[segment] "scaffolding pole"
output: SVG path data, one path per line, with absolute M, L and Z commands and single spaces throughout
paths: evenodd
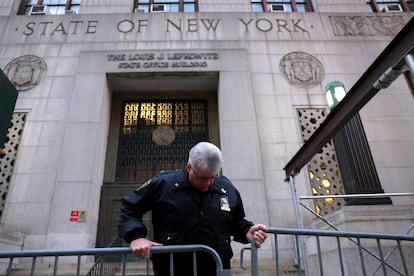
M 301 262 L 303 259 L 303 269 L 305 273 L 305 275 L 311 275 L 309 268 L 310 268 L 304 238 L 301 234 L 295 237 L 299 240 L 297 242 L 299 247 L 297 251 L 298 257 L 299 276 L 300 275 L 302 275 L 301 266 Z M 286 181 L 288 181 L 290 186 L 295 214 L 297 226 L 298 229 L 304 229 L 303 221 L 302 218 L 300 210 L 299 201 L 296 191 L 295 180 L 295 175 L 291 175 Z

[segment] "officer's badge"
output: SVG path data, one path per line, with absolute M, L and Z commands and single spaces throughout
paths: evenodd
M 228 196 L 221 196 L 220 199 L 220 209 L 223 211 L 230 212 L 230 206 Z
M 151 179 L 147 181 L 136 189 L 136 191 L 139 191 L 147 187 L 151 183 L 152 179 Z

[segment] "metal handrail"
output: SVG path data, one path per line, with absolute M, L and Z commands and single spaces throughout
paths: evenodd
M 382 267 L 385 276 L 387 267 L 398 275 L 409 275 L 406 258 L 404 255 L 401 243 L 404 241 L 414 242 L 414 236 L 408 234 L 404 235 L 381 233 L 374 233 L 347 231 L 318 230 L 310 229 L 275 228 L 269 227 L 266 233 L 274 234 L 275 264 L 276 275 L 282 275 L 280 257 L 278 241 L 278 235 L 288 235 L 296 237 L 296 250 L 299 251 L 299 237 L 307 236 L 316 238 L 317 252 L 317 260 L 315 263 L 319 268 L 319 275 L 324 275 L 324 271 L 321 244 L 321 237 L 329 237 L 336 238 L 338 255 L 340 264 L 341 275 L 345 275 L 344 257 L 342 254 L 341 238 L 356 240 L 357 250 L 360 259 L 361 267 L 361 275 L 367 276 L 366 266 L 362 252 L 364 249 L 361 242 L 364 239 L 376 241 L 380 255 L 377 259 L 380 263 L 374 274 Z M 247 267 L 244 262 L 244 254 L 246 250 L 251 250 L 251 276 L 257 276 L 261 275 L 258 264 L 258 250 L 255 245 L 255 241 L 252 239 L 250 246 L 242 248 L 240 259 L 240 265 L 245 271 Z M 403 273 L 393 266 L 385 262 L 392 253 L 397 247 L 400 254 Z M 382 251 L 380 240 L 391 240 L 396 242 L 397 246 L 389 253 L 384 258 Z M 295 266 L 297 275 L 309 274 L 312 275 L 310 267 L 303 267 L 299 261 Z M 370 276 L 374 275 L 371 272 Z
M 292 192 L 292 196 L 294 200 L 294 204 L 297 224 L 299 228 L 304 228 L 301 213 L 299 209 L 299 204 L 303 207 L 325 223 L 337 231 L 341 230 L 338 228 L 329 221 L 301 202 L 303 200 L 315 199 L 338 198 L 378 198 L 400 196 L 414 196 L 414 193 L 404 192 L 406 193 L 385 193 L 363 194 L 353 194 L 333 195 L 335 194 L 327 195 L 301 196 L 297 196 L 296 193 L 295 183 L 294 180 L 295 176 L 291 176 L 285 181 L 289 181 L 291 188 Z M 300 245 L 298 249 L 298 259 L 302 259 L 301 252 L 306 250 L 304 242 L 301 236 L 299 238 Z M 363 250 L 378 260 L 381 258 L 367 249 L 360 245 L 358 245 L 362 251 Z M 308 266 L 308 260 L 306 255 L 302 254 L 305 268 L 306 272 Z M 350 238 L 347 239 L 356 244 L 358 242 Z M 385 263 L 387 266 L 389 265 Z M 391 267 L 393 270 L 395 269 Z
M 338 251 L 342 275 L 345 275 L 344 270 L 343 258 L 341 250 L 340 238 L 345 238 L 353 240 L 356 240 L 356 244 L 358 248 L 359 252 L 363 275 L 366 275 L 365 268 L 363 263 L 362 250 L 367 251 L 361 244 L 361 239 L 367 239 L 376 240 L 379 251 L 379 257 L 375 256 L 378 261 L 380 261 L 380 267 L 382 267 L 385 275 L 385 271 L 386 267 L 391 269 L 399 275 L 409 275 L 406 261 L 403 252 L 401 244 L 402 241 L 409 241 L 414 242 L 414 236 L 406 234 L 405 235 L 382 233 L 373 233 L 349 231 L 316 230 L 312 229 L 301 229 L 279 228 L 268 227 L 267 232 L 275 235 L 275 243 L 276 271 L 278 276 L 280 272 L 280 263 L 278 249 L 277 235 L 294 235 L 296 238 L 296 250 L 300 251 L 299 241 L 298 237 L 307 236 L 311 236 L 316 237 L 318 252 L 319 268 L 323 270 L 320 243 L 320 237 L 335 237 L 337 241 Z M 400 272 L 395 268 L 387 263 L 386 262 L 389 255 L 383 257 L 380 242 L 380 240 L 390 240 L 398 242 L 396 248 L 398 248 L 400 254 L 402 265 L 404 270 L 404 274 Z M 298 266 L 298 275 L 302 275 L 302 268 L 299 259 Z M 252 250 L 252 260 L 257 254 L 257 250 Z M 303 267 L 303 272 L 308 273 L 310 269 L 309 267 Z M 252 271 L 252 275 L 255 276 L 259 275 L 258 271 Z M 255 247 L 253 242 L 250 247 Z
M 104 269 L 105 263 L 105 256 L 99 256 L 98 259 L 96 259 L 94 263 L 86 275 L 87 276 L 89 276 L 96 275 L 95 271 L 98 269 L 100 270 Z M 113 240 L 113 241 L 109 243 L 108 248 L 116 247 L 120 245 L 122 245 L 122 239 L 119 237 L 118 237 Z
M 394 246 L 396 247 L 393 247 L 391 251 L 384 257 L 384 261 L 386 261 L 393 253 L 398 247 L 399 246 Z M 406 233 L 406 235 L 409 235 L 410 233 L 414 228 L 414 224 L 411 224 Z M 375 273 L 381 268 L 381 265 L 377 265 L 379 266 L 374 270 L 374 272 L 370 274 L 371 276 L 376 274 Z
M 396 196 L 414 196 L 414 193 L 410 193 L 407 192 L 403 193 L 384 193 L 364 194 L 354 194 L 334 195 L 327 195 L 307 196 L 299 196 L 299 200 L 314 199 L 334 198 L 378 198 Z
M 373 239 L 396 240 L 401 240 L 414 241 L 414 235 L 399 234 L 379 233 L 362 232 L 354 231 L 338 231 L 322 230 L 306 229 L 284 228 L 278 228 L 268 227 L 267 233 L 282 234 L 302 235 L 307 236 L 318 236 L 335 237 L 339 237 L 364 238 Z

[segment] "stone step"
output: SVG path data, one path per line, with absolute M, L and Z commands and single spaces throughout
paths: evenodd
M 144 276 L 148 275 L 153 276 L 151 263 L 149 274 L 147 274 L 146 263 L 134 263 L 128 262 L 126 265 L 125 274 L 122 275 L 121 268 L 117 268 L 110 272 L 107 271 L 102 275 L 107 276 L 119 276 L 123 275 L 130 276 Z M 31 263 L 29 262 L 14 264 L 11 276 L 31 276 Z M 50 276 L 54 275 L 53 264 L 36 263 L 35 271 L 34 275 L 39 276 Z M 76 276 L 76 264 L 59 264 L 56 276 Z M 265 263 L 259 265 L 259 272 L 260 276 L 273 276 L 276 274 L 274 265 L 273 263 L 263 264 Z M 287 276 L 297 275 L 298 272 L 296 267 L 292 264 L 280 264 L 280 275 Z M 232 276 L 251 276 L 251 271 L 249 267 L 245 271 L 233 262 L 232 267 Z M 90 269 L 93 265 L 93 263 L 81 263 L 80 275 L 87 275 Z
M 13 265 L 11 275 L 16 276 L 30 276 L 31 274 L 32 264 L 29 262 L 24 262 L 22 263 L 18 263 Z M 54 275 L 54 264 L 49 264 L 41 263 L 37 262 L 35 266 L 34 275 L 39 276 L 49 276 Z M 73 276 L 77 275 L 77 269 L 76 264 L 58 264 L 58 268 L 55 276 Z M 82 263 L 80 269 L 80 275 L 86 275 L 89 271 L 93 264 L 94 263 Z

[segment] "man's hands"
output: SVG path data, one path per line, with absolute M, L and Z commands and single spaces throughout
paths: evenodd
M 257 225 L 252 226 L 246 234 L 246 237 L 249 242 L 254 238 L 255 240 L 255 244 L 257 248 L 260 248 L 261 246 L 267 238 L 267 232 L 266 234 L 267 228 L 265 225 L 261 224 L 257 224 Z
M 162 244 L 149 240 L 145 238 L 139 238 L 134 240 L 130 243 L 130 247 L 133 255 L 137 257 L 142 259 L 149 258 L 150 252 L 152 246 L 162 246 Z M 267 229 L 265 225 L 261 224 L 253 225 L 246 234 L 246 237 L 249 242 L 254 238 L 256 247 L 260 248 L 261 246 L 267 238 L 267 232 L 266 234 Z
M 133 255 L 139 258 L 146 259 L 144 258 L 149 258 L 150 254 L 150 250 L 152 246 L 162 246 L 162 244 L 154 242 L 144 238 L 139 238 L 134 240 L 130 243 L 130 247 Z

